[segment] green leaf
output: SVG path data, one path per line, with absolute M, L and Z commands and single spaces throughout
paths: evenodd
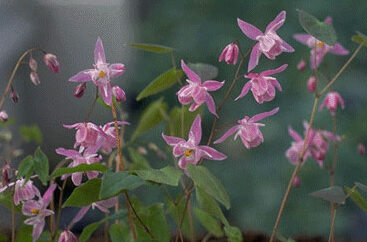
M 194 212 L 201 224 L 212 234 L 217 237 L 219 237 L 223 236 L 223 232 L 219 222 L 214 218 L 212 216 L 196 207 L 194 208 Z
M 199 107 L 196 111 L 192 112 L 188 111 L 189 107 L 186 105 L 187 106 L 178 107 L 174 107 L 171 111 L 169 116 L 170 118 L 170 122 L 167 122 L 166 128 L 165 130 L 165 134 L 169 134 L 171 136 L 186 138 L 189 132 L 189 130 L 194 120 L 197 115 L 203 115 L 203 107 Z M 182 137 L 181 122 L 181 114 L 183 108 L 184 116 L 184 133 Z
M 160 99 L 152 103 L 145 109 L 140 118 L 138 125 L 133 134 L 131 139 L 133 140 L 138 136 L 159 124 L 163 119 L 162 111 L 166 112 L 167 108 L 167 104 L 162 101 L 164 100 Z
M 11 187 L 9 188 L 8 188 L 0 194 L 0 203 L 4 206 L 10 210 L 11 210 L 12 206 L 12 204 L 14 204 L 12 187 Z M 14 207 L 15 208 L 15 212 L 20 213 L 22 212 L 22 206 L 20 203 L 19 205 Z
M 35 125 L 22 125 L 20 128 L 20 133 L 22 137 L 25 142 L 29 142 L 33 141 L 37 144 L 41 144 L 43 139 L 42 134 L 40 130 L 38 125 L 34 124 Z
M 91 237 L 95 230 L 97 230 L 100 225 L 105 221 L 103 220 L 100 221 L 92 223 L 85 227 L 79 237 L 79 241 L 81 242 L 85 242 Z
M 120 223 L 118 224 L 111 224 L 109 232 L 111 241 L 114 242 L 118 242 L 122 241 L 131 242 L 133 241 L 130 237 L 129 227 L 127 225 Z
M 173 52 L 173 48 L 161 45 L 154 44 L 138 43 L 130 43 L 129 46 L 146 51 L 150 52 L 159 53 L 169 53 Z
M 362 190 L 362 191 L 367 192 L 367 186 L 358 182 L 355 182 L 355 185 Z
M 367 201 L 355 188 L 351 188 L 347 187 L 345 188 L 348 194 L 354 203 L 360 207 L 366 214 L 367 212 Z
M 177 186 L 182 175 L 182 171 L 170 166 L 168 166 L 158 170 L 153 169 L 145 170 L 139 170 L 133 171 L 140 177 L 144 180 L 153 181 L 153 182 L 165 184 L 173 186 Z
M 27 225 L 23 225 L 19 228 L 17 229 L 16 238 L 15 242 L 32 242 L 32 226 Z
M 357 31 L 357 35 L 353 35 L 352 37 L 352 41 L 357 42 L 355 43 L 364 44 L 362 45 L 367 46 L 367 36 L 363 34 L 362 33 Z
M 196 189 L 196 197 L 199 207 L 204 211 L 214 217 L 220 220 L 225 226 L 229 226 L 229 224 L 223 213 L 221 209 L 215 200 L 205 192 L 202 188 L 198 187 Z
M 218 73 L 218 68 L 212 65 L 203 63 L 188 63 L 188 67 L 193 70 L 196 74 L 198 74 L 202 81 L 214 79 L 217 77 Z
M 171 200 L 167 200 L 166 202 L 167 206 L 167 213 L 172 217 L 178 227 L 183 213 L 185 203 L 185 199 L 180 199 L 178 204 L 175 204 L 175 202 Z M 186 237 L 189 237 L 190 235 L 190 229 L 189 220 L 188 216 L 185 216 L 182 225 L 181 230 Z
M 30 155 L 29 155 L 23 159 L 19 165 L 18 170 L 17 178 L 25 177 L 25 183 L 28 181 L 33 172 L 34 160 L 32 156 Z
M 105 172 L 107 169 L 108 168 L 104 165 L 100 163 L 95 163 L 91 164 L 81 164 L 74 167 L 63 167 L 56 170 L 51 174 L 51 177 L 54 178 L 67 174 L 69 174 L 77 172 L 97 171 L 101 172 Z
M 0 242 L 5 242 L 10 241 L 7 239 L 9 239 L 7 235 L 0 234 Z
M 94 179 L 88 180 L 86 183 L 79 187 L 75 188 L 67 200 L 64 202 L 63 207 L 71 206 L 80 207 L 87 206 L 93 203 L 94 202 L 101 200 L 98 195 L 101 188 L 101 183 L 102 183 L 101 179 L 96 178 Z
M 111 106 L 107 105 L 101 97 L 98 97 L 97 99 L 97 103 L 101 105 L 103 107 L 107 109 L 111 110 Z M 114 97 L 113 96 L 112 101 L 116 107 L 117 106 L 119 105 Z
M 102 200 L 115 196 L 119 194 L 125 190 L 132 190 L 137 188 L 147 183 L 139 177 L 134 175 L 132 175 L 126 172 L 120 172 L 114 173 L 116 172 L 107 171 L 104 175 L 102 181 L 101 190 L 100 188 L 99 198 Z
M 197 166 L 190 164 L 187 165 L 187 170 L 191 177 L 194 182 L 195 185 L 201 188 L 207 193 L 221 203 L 228 209 L 230 208 L 230 200 L 228 194 L 225 189 L 221 183 L 206 167 L 202 166 Z
M 225 226 L 224 229 L 225 235 L 227 236 L 228 240 L 228 242 L 242 242 L 243 240 L 242 232 L 236 227 L 232 226 Z
M 140 154 L 134 149 L 130 147 L 129 146 L 128 150 L 130 158 L 132 162 L 129 167 L 129 170 L 140 170 L 149 169 L 151 168 L 147 160 Z
M 332 46 L 336 43 L 336 39 L 337 39 L 335 31 L 332 25 L 318 20 L 317 18 L 301 10 L 297 10 L 298 12 L 299 17 L 299 21 L 301 25 L 306 32 L 314 37 L 320 41 Z
M 344 204 L 345 202 L 346 196 L 342 188 L 338 186 L 330 186 L 332 187 L 325 188 L 312 193 L 310 195 L 317 198 L 320 198 L 327 201 L 339 204 Z
M 296 242 L 296 241 L 290 238 L 287 238 L 283 236 L 283 235 L 278 232 L 276 232 L 276 236 L 279 241 L 282 242 Z
M 35 173 L 37 174 L 43 185 L 47 185 L 47 182 L 49 178 L 49 162 L 47 157 L 42 151 L 40 148 L 41 147 L 38 147 L 35 152 L 34 155 L 34 164 L 33 168 Z
M 156 78 L 141 92 L 140 93 L 137 98 L 137 101 L 141 100 L 141 99 L 158 93 L 164 90 L 169 88 L 177 82 L 177 80 L 180 80 L 183 74 L 183 71 L 174 69 L 175 68 L 171 68 Z

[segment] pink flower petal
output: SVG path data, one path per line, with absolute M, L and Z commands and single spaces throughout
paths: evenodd
M 278 107 L 268 112 L 265 112 L 258 114 L 254 116 L 250 119 L 249 118 L 249 122 L 256 122 L 261 120 L 265 118 L 273 115 L 277 113 L 279 109 L 279 107 Z
M 204 87 L 209 91 L 215 91 L 221 88 L 225 83 L 225 81 L 221 82 L 212 80 L 208 80 L 206 81 L 200 86 Z
M 252 83 L 253 82 L 249 81 L 243 86 L 241 93 L 240 94 L 235 100 L 236 101 L 241 98 L 245 96 L 251 88 L 252 87 Z
M 71 178 L 75 186 L 79 186 L 81 185 L 83 173 L 81 172 L 77 172 L 72 174 L 72 178 Z
M 238 18 L 237 19 L 238 25 L 243 33 L 248 37 L 253 40 L 256 40 L 256 36 L 257 37 L 264 34 L 261 31 L 256 27 Z
M 56 153 L 70 158 L 77 157 L 81 156 L 80 155 L 80 153 L 74 150 L 61 148 L 57 148 L 56 151 Z
M 87 206 L 80 209 L 80 210 L 70 223 L 70 224 L 74 224 L 80 221 L 85 215 L 88 211 L 91 206 Z
M 185 142 L 185 140 L 181 138 L 172 136 L 167 136 L 162 133 L 162 136 L 164 140 L 165 140 L 168 145 L 173 146 L 178 144 L 182 142 Z
M 95 46 L 94 55 L 94 62 L 95 64 L 100 63 L 106 63 L 105 53 L 104 50 L 101 38 L 99 37 L 98 36 L 97 41 Z
M 125 65 L 121 63 L 114 63 L 116 64 L 111 64 L 109 67 L 109 69 L 110 73 L 109 73 L 111 78 L 113 78 L 117 77 L 121 75 L 125 72 L 126 68 L 125 70 Z
M 224 154 L 216 150 L 215 149 L 208 146 L 199 146 L 199 149 L 203 151 L 203 157 L 207 159 L 214 160 L 223 160 L 227 158 L 228 157 Z
M 210 112 L 214 115 L 218 117 L 217 112 L 216 114 L 216 109 L 214 100 L 212 96 L 208 93 L 206 95 L 206 103 Z
M 239 126 L 237 125 L 235 126 L 234 126 L 227 131 L 223 136 L 215 141 L 214 140 L 214 144 L 222 143 L 225 140 L 231 135 L 235 133 L 238 130 Z
M 253 48 L 251 52 L 249 61 L 248 66 L 248 72 L 249 72 L 255 68 L 258 64 L 261 53 L 259 50 L 259 43 L 257 43 Z
M 287 68 L 288 65 L 286 64 L 283 65 L 275 69 L 264 71 L 259 75 L 264 76 L 269 76 L 274 74 L 279 73 L 283 71 Z
M 197 145 L 200 143 L 202 134 L 201 119 L 200 115 L 197 115 L 191 126 L 189 134 L 189 140 L 193 142 L 196 146 Z
M 43 196 L 42 199 L 43 200 L 45 205 L 48 205 L 50 202 L 52 198 L 54 190 L 56 189 L 56 184 L 52 184 L 46 191 Z
M 292 127 L 289 127 L 288 130 L 289 135 L 296 141 L 298 142 L 303 141 L 302 137 L 294 130 L 293 129 Z
M 37 241 L 41 234 L 45 225 L 45 221 L 43 220 L 41 221 L 39 222 L 41 223 L 37 223 L 33 225 L 32 237 L 33 241 Z
M 309 38 L 312 38 L 312 36 L 308 34 L 297 34 L 293 35 L 293 38 L 297 40 L 298 41 L 303 44 L 308 45 L 308 42 Z
M 266 28 L 266 32 L 270 30 L 272 31 L 276 31 L 277 30 L 284 24 L 286 16 L 286 11 L 283 10 L 278 14 L 272 22 L 270 22 Z
M 187 66 L 183 60 L 181 60 L 181 65 L 182 69 L 190 80 L 195 83 L 201 83 L 201 81 L 200 77 Z
M 295 51 L 293 47 L 283 40 L 282 39 L 281 48 L 282 46 L 282 51 L 287 52 L 293 52 Z
M 278 89 L 280 91 L 282 91 L 282 88 L 280 84 L 277 80 L 278 79 L 271 79 L 270 81 L 272 85 Z
M 110 83 L 107 83 L 102 86 L 99 86 L 99 92 L 102 98 L 107 105 L 111 106 L 112 102 L 112 89 Z
M 330 53 L 337 55 L 348 55 L 349 53 L 350 52 L 341 45 L 342 44 L 336 43 L 330 51 Z
M 84 82 L 91 81 L 92 79 L 92 74 L 94 71 L 94 69 L 86 69 L 88 70 L 84 70 L 78 73 L 70 78 L 69 79 L 68 81 L 73 82 Z

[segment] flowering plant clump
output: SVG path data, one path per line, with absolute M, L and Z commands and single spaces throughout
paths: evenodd
M 296 50 L 277 34 L 277 30 L 285 24 L 286 12 L 282 10 L 266 27 L 265 32 L 238 18 L 237 23 L 239 28 L 253 43 L 246 52 L 242 50 L 239 40 L 233 40 L 221 50 L 217 61 L 236 69 L 232 83 L 216 81 L 218 68 L 213 65 L 180 61 L 181 68 L 177 68 L 174 49 L 166 46 L 134 43 L 129 45 L 135 48 L 156 53 L 170 53 L 173 67 L 156 78 L 138 95 L 137 100 L 171 89 L 176 104 L 168 103 L 161 97 L 147 106 L 138 121 L 127 119 L 125 100 L 132 98 L 130 93 L 121 88 L 118 79 L 127 69 L 123 63 L 108 64 L 101 37 L 97 37 L 94 52 L 94 68 L 81 71 L 69 78 L 65 85 L 78 82 L 74 92 L 76 105 L 86 92 L 87 82 L 92 82 L 96 95 L 84 119 L 72 124 L 63 120 L 63 127 L 74 133 L 73 143 L 54 149 L 60 160 L 50 173 L 47 155 L 38 147 L 33 155 L 25 156 L 16 167 L 15 161 L 23 154 L 15 147 L 9 159 L 3 161 L 0 188 L 0 202 L 9 207 L 12 214 L 11 241 L 53 241 L 66 242 L 87 241 L 99 227 L 104 227 L 105 241 L 157 241 L 161 242 L 195 240 L 194 217 L 208 233 L 201 241 L 208 241 L 213 237 L 225 237 L 225 241 L 236 242 L 243 241 L 241 229 L 233 225 L 224 215 L 223 208 L 230 209 L 229 195 L 219 179 L 207 168 L 208 160 L 222 161 L 218 165 L 225 167 L 233 152 L 218 145 L 234 134 L 234 141 L 239 137 L 246 152 L 250 152 L 257 147 L 271 145 L 266 130 L 275 129 L 274 121 L 283 109 L 275 99 L 276 91 L 282 92 L 282 84 L 289 82 L 283 75 L 289 68 L 287 63 L 273 63 L 275 59 L 284 52 L 292 53 Z M 311 48 L 309 78 L 304 84 L 309 92 L 314 93 L 314 102 L 309 120 L 303 122 L 304 131 L 302 136 L 289 125 L 288 132 L 293 140 L 284 154 L 294 168 L 286 190 L 269 240 L 293 241 L 276 232 L 292 188 L 303 187 L 304 181 L 299 172 L 308 159 L 314 159 L 320 169 L 330 169 L 330 184 L 325 184 L 326 188 L 315 192 L 310 195 L 330 202 L 331 210 L 329 241 L 334 241 L 335 212 L 349 197 L 366 212 L 367 201 L 358 193 L 357 188 L 366 191 L 366 186 L 358 182 L 353 188 L 335 186 L 335 172 L 337 168 L 338 150 L 345 138 L 337 129 L 338 107 L 344 108 L 348 105 L 337 91 L 331 90 L 334 83 L 363 47 L 367 45 L 367 37 L 360 33 L 352 39 L 361 44 L 332 79 L 323 84 L 321 62 L 326 54 L 348 55 L 349 51 L 336 41 L 335 32 L 329 17 L 323 22 L 309 14 L 299 10 L 300 22 L 307 34 L 294 34 L 295 39 Z M 16 104 L 20 96 L 13 87 L 14 76 L 24 59 L 28 58 L 29 79 L 35 86 L 42 85 L 35 53 L 42 52 L 45 65 L 54 73 L 64 71 L 55 55 L 40 49 L 29 49 L 20 57 L 0 101 L 0 120 L 5 127 L 9 118 L 8 113 L 2 109 L 6 95 Z M 238 110 L 238 120 L 231 121 L 230 129 L 223 129 L 218 125 L 226 114 L 223 109 L 225 103 L 238 101 L 245 106 L 248 101 L 244 97 L 250 90 L 259 109 L 253 117 L 247 116 L 249 112 L 244 107 Z M 166 193 L 167 197 L 157 198 L 160 202 L 148 205 L 139 198 L 140 194 L 135 192 L 139 187 L 152 187 L 156 185 Z M 93 124 L 93 113 L 96 102 L 110 112 L 109 121 L 103 125 Z M 317 128 L 315 117 L 325 106 L 330 112 L 332 127 Z M 41 144 L 41 134 L 37 127 L 23 128 L 24 140 Z M 164 122 L 165 128 L 157 143 L 141 139 L 144 133 L 154 128 L 159 130 Z M 84 227 L 82 222 L 89 213 L 99 213 L 98 220 Z M 149 153 L 169 163 L 153 169 Z M 264 61 L 273 67 L 262 71 L 252 71 Z M 307 63 L 302 59 L 294 68 L 306 72 Z M 361 155 L 365 155 L 365 146 L 360 139 L 356 151 Z M 65 207 L 77 207 L 78 213 L 71 215 Z M 16 214 L 25 215 L 21 218 L 24 225 L 17 224 Z M 224 91 L 224 98 L 216 97 L 218 90 Z M 285 135 L 286 130 L 277 130 L 277 136 Z M 12 137 L 3 140 L 10 146 Z M 269 59 L 260 61 L 262 53 Z M 77 230 L 75 224 L 83 227 L 82 231 Z M 329 155 L 332 159 L 331 165 L 327 163 Z M 170 226 L 168 216 L 176 227 Z M 320 106 L 318 101 L 325 95 L 323 101 Z M 234 100 L 230 94 L 239 95 Z M 243 65 L 248 58 L 247 69 Z M 280 82 L 275 78 L 275 74 L 279 75 Z M 69 185 L 71 193 L 66 192 Z M 212 129 L 205 129 L 208 124 Z M 245 85 L 237 83 L 245 81 Z M 68 212 L 70 219 L 65 217 Z

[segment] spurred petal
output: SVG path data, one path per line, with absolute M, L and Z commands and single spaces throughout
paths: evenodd
M 258 64 L 261 53 L 259 50 L 259 43 L 257 43 L 253 48 L 251 52 L 249 61 L 248 66 L 248 72 L 249 72 L 255 68 Z
M 56 184 L 51 185 L 48 189 L 47 189 L 42 198 L 42 201 L 43 199 L 45 205 L 48 205 L 50 202 L 52 198 L 54 190 L 56 189 Z
M 56 153 L 64 156 L 72 158 L 77 157 L 81 156 L 80 155 L 80 153 L 74 150 L 61 148 L 57 148 L 56 151 Z
M 97 41 L 95 46 L 94 55 L 94 62 L 95 64 L 100 63 L 106 63 L 105 53 L 104 50 L 101 38 L 99 37 L 98 36 Z
M 273 115 L 277 113 L 279 109 L 279 107 L 278 107 L 268 112 L 261 113 L 254 116 L 250 119 L 248 120 L 251 122 L 256 122 L 261 120 L 265 118 Z
M 41 223 L 37 223 L 33 225 L 32 238 L 34 242 L 37 241 L 41 234 L 43 230 L 45 223 L 45 221 L 43 220 L 41 221 L 39 222 Z
M 207 159 L 214 160 L 223 160 L 227 158 L 228 157 L 224 154 L 216 150 L 215 149 L 208 146 L 199 146 L 199 148 L 201 151 L 205 151 L 203 153 L 203 157 Z
M 213 80 L 209 80 L 205 81 L 201 86 L 204 87 L 209 91 L 215 91 L 219 89 L 224 85 L 225 81 L 221 82 Z
M 287 52 L 293 52 L 295 51 L 293 47 L 283 40 L 282 39 L 281 48 L 282 46 L 282 51 Z
M 200 143 L 202 134 L 201 119 L 200 115 L 198 114 L 192 124 L 192 125 L 190 129 L 189 136 L 189 140 L 193 141 L 195 145 L 198 145 Z
M 284 24 L 286 16 L 286 10 L 285 12 L 284 10 L 280 12 L 275 18 L 272 22 L 270 22 L 266 28 L 266 31 L 272 30 L 270 31 L 276 31 L 278 29 Z
M 206 95 L 207 101 L 206 99 L 206 103 L 210 112 L 214 115 L 218 117 L 217 112 L 216 114 L 216 109 L 214 100 L 212 96 L 208 93 Z
M 238 18 L 237 19 L 238 25 L 244 34 L 251 39 L 256 40 L 256 37 L 260 36 L 258 35 L 263 35 L 262 31 L 261 31 L 256 27 Z
M 294 37 L 293 38 L 297 40 L 298 41 L 303 44 L 308 45 L 307 43 L 310 37 L 311 39 L 312 37 L 312 36 L 308 34 L 296 34 L 292 36 Z
M 235 133 L 238 130 L 239 126 L 237 125 L 235 126 L 234 126 L 227 131 L 223 136 L 215 141 L 214 140 L 214 144 L 217 144 L 222 142 L 226 139 L 231 135 Z
M 241 93 L 240 94 L 235 100 L 236 101 L 241 98 L 245 96 L 251 88 L 252 87 L 252 83 L 253 82 L 249 81 L 243 86 Z
M 185 142 L 185 140 L 181 138 L 172 136 L 167 136 L 162 133 L 162 136 L 164 140 L 165 140 L 167 144 L 171 146 L 176 145 L 181 142 Z
M 117 77 L 121 75 L 125 72 L 125 65 L 121 63 L 114 63 L 116 64 L 111 64 L 109 67 L 110 73 L 109 73 L 111 78 Z
M 88 70 L 84 70 L 78 73 L 70 78 L 69 79 L 68 81 L 73 82 L 84 82 L 91 81 L 92 79 L 92 74 L 94 70 L 95 69 L 86 69 Z
M 283 71 L 287 68 L 288 65 L 286 64 L 283 65 L 275 69 L 264 71 L 259 75 L 263 76 L 267 76 L 282 72 Z
M 102 98 L 107 105 L 111 106 L 112 100 L 112 89 L 110 83 L 107 83 L 102 86 L 99 86 L 99 91 Z
M 190 80 L 193 82 L 197 83 L 201 83 L 201 81 L 200 77 L 187 66 L 183 60 L 181 60 L 181 65 L 182 69 Z
M 288 127 L 288 132 L 291 137 L 296 141 L 298 142 L 303 140 L 301 136 L 294 130 L 293 129 L 292 127 Z
M 350 52 L 341 45 L 342 44 L 336 43 L 330 51 L 330 53 L 337 55 L 348 55 L 349 53 Z

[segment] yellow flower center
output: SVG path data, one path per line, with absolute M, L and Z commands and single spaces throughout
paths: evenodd
M 184 155 L 187 157 L 191 156 L 191 154 L 195 151 L 192 149 L 187 149 L 186 151 L 185 149 Z
M 104 71 L 100 71 L 98 75 L 99 78 L 103 78 L 106 74 Z
M 32 208 L 31 213 L 35 215 L 39 214 L 39 210 L 37 209 L 33 209 Z
M 320 43 L 317 43 L 318 48 L 319 47 L 323 47 L 325 44 L 322 42 L 318 42 Z

